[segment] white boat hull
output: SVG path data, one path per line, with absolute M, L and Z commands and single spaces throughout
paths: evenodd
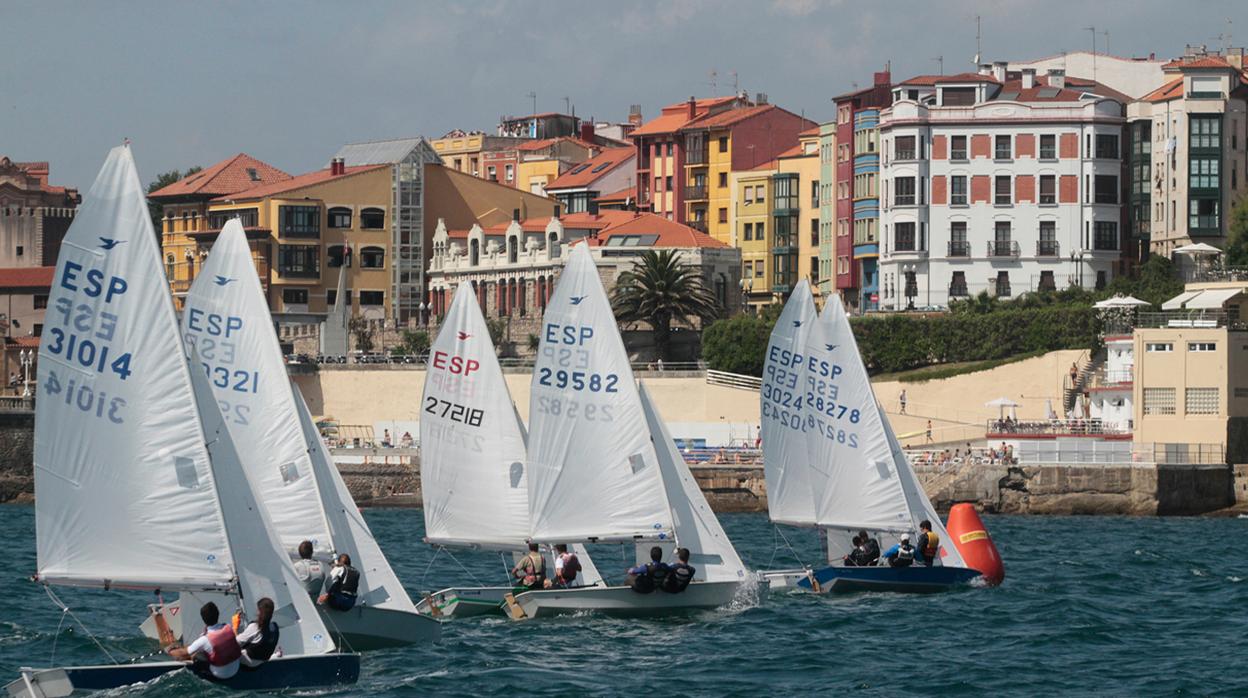
M 530 619 L 581 612 L 597 612 L 611 615 L 634 616 L 673 614 L 693 610 L 712 609 L 727 605 L 735 598 L 739 588 L 739 581 L 693 582 L 684 592 L 672 594 L 659 591 L 648 594 L 640 594 L 626 586 L 592 587 L 524 592 L 515 596 L 515 601 Z
M 417 603 L 417 611 L 424 615 L 431 616 L 436 608 L 440 617 L 457 619 L 487 615 L 503 615 L 504 596 L 514 592 L 514 586 L 496 586 L 494 587 L 452 587 L 431 594 Z
M 795 569 L 760 571 L 756 573 L 759 582 L 766 585 L 769 590 L 786 590 L 798 588 L 798 584 L 801 580 L 809 578 L 812 570 L 795 568 Z

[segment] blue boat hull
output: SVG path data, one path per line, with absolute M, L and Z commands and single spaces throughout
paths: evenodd
M 917 566 L 894 568 L 885 566 L 869 567 L 854 567 L 830 566 L 815 571 L 813 575 L 824 593 L 843 593 L 867 591 L 882 591 L 908 593 L 933 593 L 945 591 L 953 587 L 967 583 L 981 575 L 978 571 L 966 568 L 937 566 L 933 567 Z M 799 587 L 808 590 L 812 589 L 811 579 L 805 578 L 798 582 Z
M 359 654 L 329 654 L 321 655 L 274 658 L 256 670 L 241 669 L 235 676 L 227 680 L 212 679 L 211 682 L 235 690 L 272 690 L 320 688 L 337 685 L 353 684 L 358 680 L 360 667 Z M 150 681 L 175 671 L 186 670 L 186 665 L 180 662 L 166 661 L 124 665 L 69 667 L 63 669 L 76 690 L 86 691 L 107 690 Z

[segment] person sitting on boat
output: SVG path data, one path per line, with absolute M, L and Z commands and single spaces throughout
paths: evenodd
M 637 593 L 648 594 L 663 586 L 670 570 L 669 566 L 662 562 L 663 549 L 659 546 L 653 546 L 650 551 L 650 562 L 630 568 L 627 572 L 627 584 Z
M 844 565 L 848 567 L 853 566 L 862 566 L 861 562 L 863 557 L 862 542 L 861 536 L 855 535 L 852 539 L 853 548 L 850 553 L 843 557 Z
M 920 522 L 919 527 L 921 531 L 918 541 L 917 549 L 920 562 L 926 566 L 933 566 L 938 559 L 939 548 L 940 542 L 939 535 L 933 532 L 930 521 L 926 519 Z
M 527 587 L 530 591 L 543 589 L 546 578 L 546 561 L 539 551 L 538 543 L 529 543 L 529 552 L 517 562 L 511 571 L 512 576 L 518 580 L 521 586 Z
M 881 554 L 881 549 L 878 541 L 874 538 L 869 536 L 865 530 L 859 530 L 859 537 L 861 540 L 861 554 L 859 558 L 859 566 L 875 566 L 879 561 Z
M 556 553 L 555 562 L 555 574 L 550 586 L 562 588 L 568 588 L 572 586 L 582 568 L 578 558 L 575 554 L 568 552 L 566 544 L 556 544 L 555 548 Z
M 266 596 L 257 601 L 257 617 L 236 637 L 241 649 L 241 664 L 245 670 L 257 669 L 275 654 L 280 637 L 279 626 L 272 619 L 275 608 L 274 601 Z
M 679 593 L 685 591 L 696 574 L 696 568 L 689 564 L 690 552 L 686 547 L 676 550 L 677 562 L 671 566 L 662 586 L 662 590 L 669 593 Z
M 895 545 L 885 552 L 884 557 L 888 560 L 890 567 L 908 567 L 913 564 L 916 554 L 915 548 L 911 544 L 910 534 L 906 533 L 901 535 L 899 543 Z
M 313 545 L 310 541 L 306 540 L 301 542 L 298 548 L 300 559 L 292 563 L 297 577 L 312 599 L 317 599 L 320 595 L 324 586 L 325 578 L 324 570 L 321 562 L 313 558 Z
M 344 553 L 338 556 L 330 573 L 324 593 L 318 598 L 318 603 L 327 605 L 336 610 L 347 611 L 354 607 L 357 597 L 359 581 L 359 571 L 351 566 L 350 556 Z
M 232 678 L 239 670 L 241 651 L 233 626 L 229 623 L 219 623 L 219 608 L 211 601 L 200 607 L 200 616 L 205 625 L 204 633 L 186 648 L 172 647 L 167 649 L 168 654 L 176 660 L 192 662 L 194 672 L 204 676 L 223 680 Z

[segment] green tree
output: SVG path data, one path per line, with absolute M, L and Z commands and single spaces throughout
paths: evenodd
M 348 331 L 355 337 L 355 347 L 357 351 L 368 353 L 373 351 L 374 347 L 371 329 L 367 320 L 361 316 L 353 316 L 348 323 Z
M 193 166 L 183 173 L 176 169 L 158 175 L 148 186 L 145 192 L 149 195 L 154 192 L 202 170 L 200 166 Z M 149 197 L 148 202 L 149 213 L 159 241 L 162 229 L 163 204 Z
M 391 354 L 398 356 L 414 355 L 419 356 L 427 354 L 431 345 L 429 334 L 425 331 L 419 331 L 403 330 L 401 334 L 400 344 L 392 349 Z
M 766 349 L 776 318 L 746 314 L 739 314 L 730 318 L 716 321 L 704 329 L 702 339 L 702 358 L 711 369 L 761 377 L 764 368 Z
M 1230 267 L 1248 267 L 1248 196 L 1244 196 L 1232 209 L 1228 221 L 1228 227 L 1227 244 L 1224 255 L 1226 265 Z
M 621 322 L 645 322 L 651 326 L 657 355 L 661 359 L 668 358 L 671 328 L 674 321 L 687 321 L 695 317 L 705 321 L 719 316 L 719 307 L 713 295 L 705 288 L 699 269 L 682 263 L 676 250 L 646 251 L 631 269 L 621 274 L 613 291 L 611 300 L 616 318 Z

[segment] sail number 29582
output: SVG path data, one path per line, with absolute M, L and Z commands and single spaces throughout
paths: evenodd
M 577 391 L 582 391 L 614 393 L 618 391 L 618 384 L 619 378 L 617 374 L 602 374 L 576 371 L 554 370 L 542 367 L 539 371 L 539 381 L 540 385 L 555 387 L 561 389 L 571 388 Z

